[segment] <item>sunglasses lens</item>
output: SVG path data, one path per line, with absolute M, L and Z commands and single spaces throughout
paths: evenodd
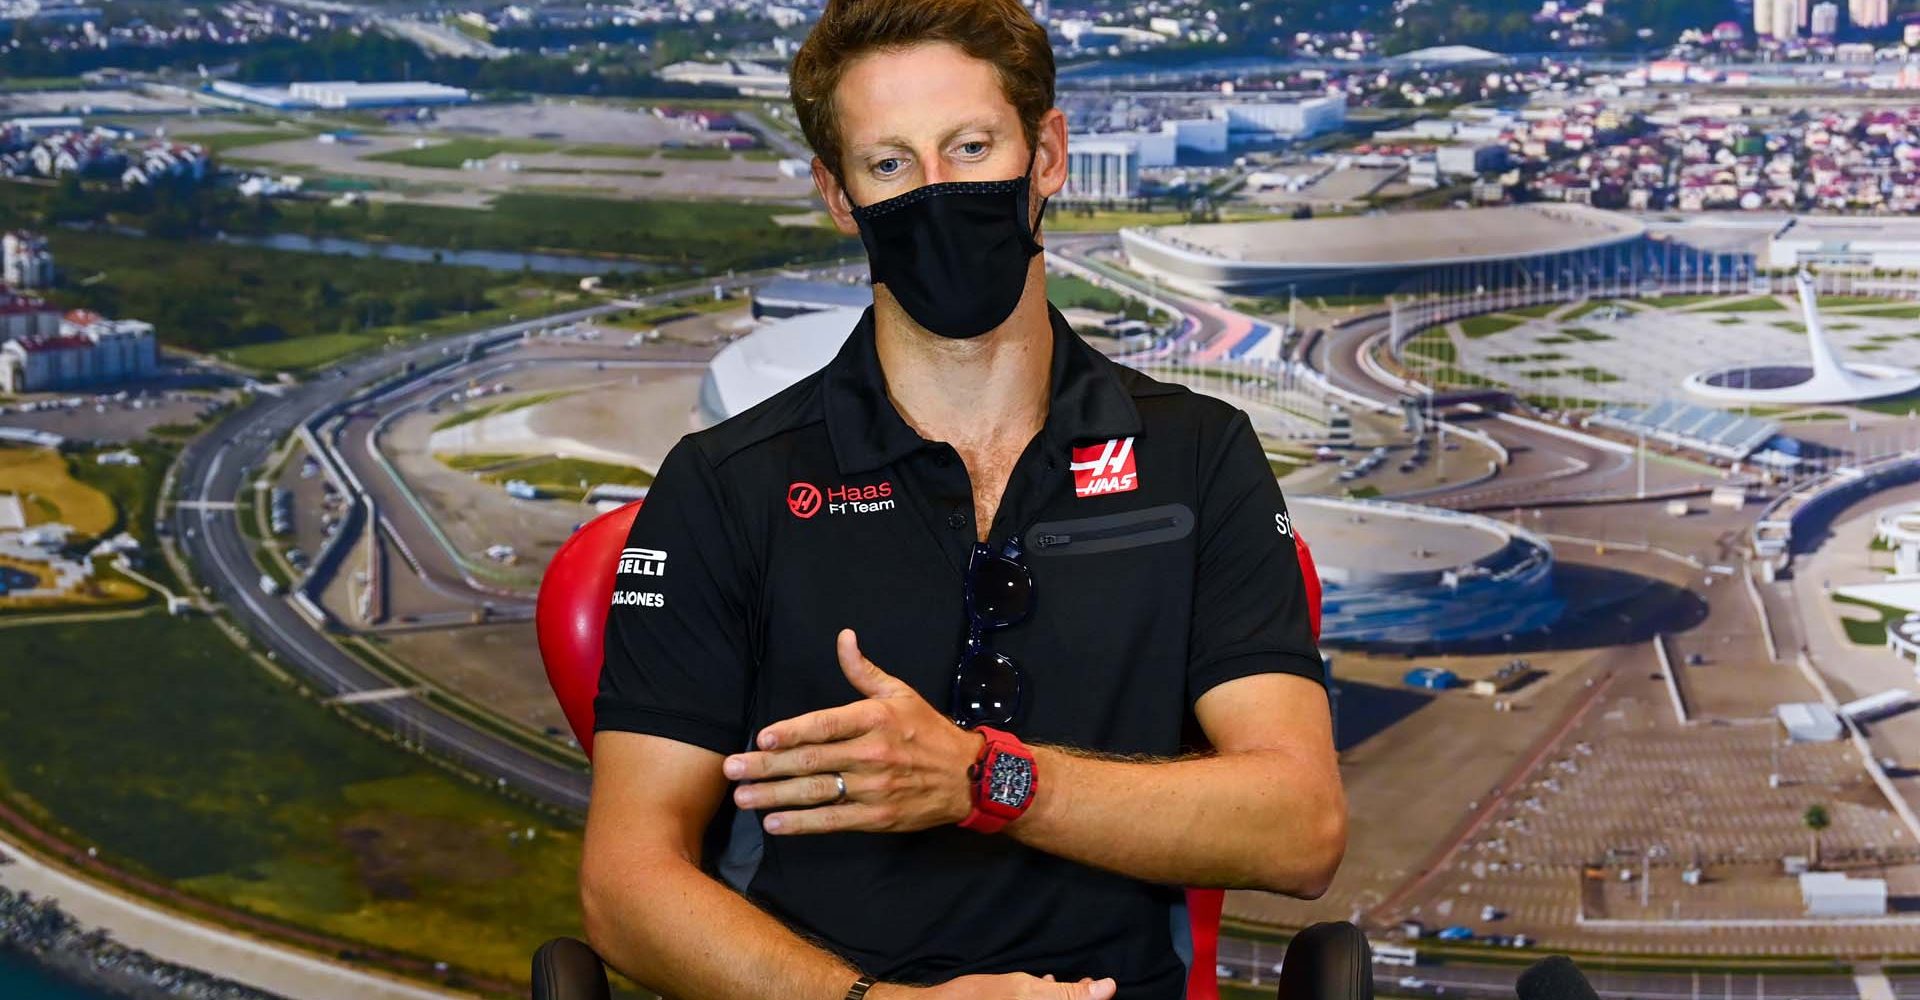
M 968 725 L 987 724 L 1002 725 L 1011 723 L 1018 709 L 1021 687 L 1019 668 L 1011 659 L 1001 654 L 981 651 L 966 654 L 956 675 L 953 703 L 955 717 Z
M 977 560 L 973 568 L 973 589 L 974 611 L 984 624 L 993 627 L 1002 627 L 1022 621 L 1029 612 L 1033 588 L 1031 574 L 1025 566 L 1004 557 L 996 556 Z

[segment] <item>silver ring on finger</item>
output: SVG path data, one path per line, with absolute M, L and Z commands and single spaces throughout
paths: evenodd
M 845 801 L 848 796 L 848 792 L 846 783 L 842 774 L 836 771 L 834 777 L 837 787 L 837 795 L 830 804 L 836 804 Z

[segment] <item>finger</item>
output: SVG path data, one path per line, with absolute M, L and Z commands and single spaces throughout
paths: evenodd
M 1096 980 L 1085 978 L 1073 983 L 1058 983 L 1051 974 L 1041 978 L 1048 985 L 1032 995 L 1047 1000 L 1111 1000 L 1117 992 L 1117 983 L 1111 978 Z
M 764 750 L 795 747 L 806 744 L 823 743 L 852 738 L 871 730 L 881 721 L 882 708 L 863 700 L 848 704 L 808 713 L 768 725 L 758 734 L 757 745 Z
M 836 741 L 827 743 L 801 745 L 788 750 L 748 752 L 728 757 L 723 769 L 727 777 L 740 781 L 758 781 L 764 779 L 848 771 L 862 765 L 861 755 L 868 744 L 849 741 Z
M 807 775 L 784 780 L 736 785 L 734 792 L 734 804 L 741 809 L 781 809 L 816 806 L 835 802 L 839 795 L 839 786 L 833 773 Z M 855 799 L 856 776 L 842 773 L 841 778 L 846 781 L 848 800 Z
M 790 810 L 772 813 L 764 818 L 763 827 L 767 832 L 781 835 L 796 834 L 813 834 L 848 831 L 888 832 L 892 830 L 892 812 L 884 807 L 861 803 L 844 803 L 805 809 Z
M 836 652 L 843 673 L 856 689 L 869 698 L 890 697 L 912 692 L 911 686 L 889 675 L 860 651 L 856 633 L 851 629 L 841 629 L 836 638 Z

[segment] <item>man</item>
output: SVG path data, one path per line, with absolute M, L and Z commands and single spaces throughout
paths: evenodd
M 1045 35 L 1017 0 L 831 0 L 794 63 L 792 84 L 818 187 L 837 226 L 867 246 L 876 300 L 828 367 L 749 411 L 681 441 L 666 458 L 621 559 L 597 714 L 596 768 L 581 876 L 588 938 L 611 965 L 675 1000 L 893 1000 L 916 993 L 930 1000 L 1179 1000 L 1190 952 L 1181 886 L 1246 887 L 1311 898 L 1324 891 L 1345 848 L 1345 809 L 1290 521 L 1269 467 L 1244 413 L 1112 363 L 1079 339 L 1046 300 L 1038 238 L 1043 202 L 1066 182 L 1066 136 Z

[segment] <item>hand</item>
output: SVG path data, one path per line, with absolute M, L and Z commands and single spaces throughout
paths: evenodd
M 998 975 L 970 975 L 958 977 L 934 987 L 913 987 L 884 983 L 875 984 L 867 994 L 867 1000 L 1111 1000 L 1117 994 L 1117 983 L 1111 978 L 1096 980 L 1086 977 L 1074 983 L 1058 983 L 1051 974 L 1039 978 L 1023 973 Z
M 925 701 L 910 685 L 886 673 L 861 653 L 853 630 L 843 629 L 835 639 L 838 663 L 863 700 L 777 722 L 762 729 L 757 739 L 761 750 L 732 755 L 723 762 L 724 775 L 741 783 L 733 791 L 738 808 L 773 811 L 762 820 L 765 830 L 776 834 L 850 831 L 909 832 L 959 822 L 971 812 L 972 798 L 967 772 L 984 745 L 985 736 L 964 730 Z M 837 803 L 836 773 L 846 782 L 847 798 Z

